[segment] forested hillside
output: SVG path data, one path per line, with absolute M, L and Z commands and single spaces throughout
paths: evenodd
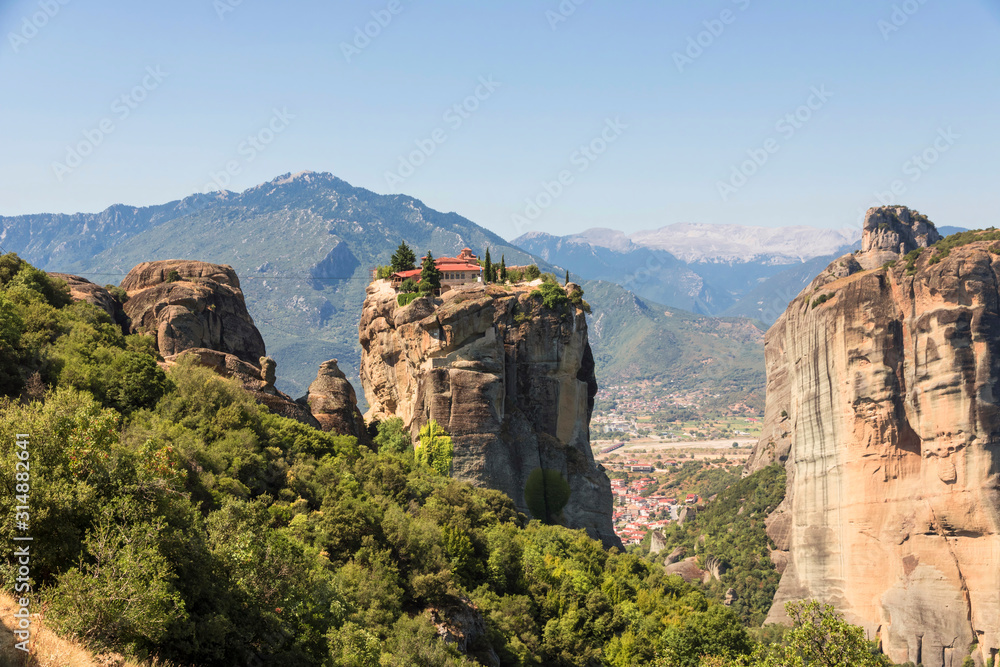
M 764 652 L 777 649 L 756 644 L 737 613 L 642 556 L 606 551 L 582 532 L 525 520 L 507 496 L 451 480 L 435 457 L 411 446 L 399 423 L 391 420 L 379 426 L 375 450 L 359 447 L 354 438 L 324 432 L 270 413 L 236 382 L 184 361 L 164 368 L 147 338 L 124 334 L 103 310 L 70 300 L 66 285 L 11 255 L 0 256 L 0 480 L 3 541 L 30 534 L 30 605 L 51 627 L 95 649 L 182 665 L 342 665 L 364 667 L 427 665 L 681 665 L 764 664 Z M 0 562 L 0 585 L 12 591 L 20 567 L 9 548 Z

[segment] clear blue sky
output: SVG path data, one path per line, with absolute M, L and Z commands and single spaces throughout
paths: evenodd
M 200 191 L 233 160 L 238 169 L 228 188 L 239 191 L 288 171 L 328 171 L 374 192 L 405 192 L 442 211 L 456 211 L 508 238 L 532 228 L 562 235 L 599 225 L 631 231 L 679 222 L 849 227 L 881 191 L 891 200 L 918 208 L 940 224 L 995 225 L 999 210 L 1000 0 L 843 0 L 836 2 L 729 0 L 698 2 L 564 0 L 576 10 L 556 23 L 558 0 L 426 1 L 381 1 L 178 0 L 154 2 L 21 0 L 0 3 L 0 214 L 97 211 L 115 203 L 154 205 Z M 421 139 L 435 143 L 434 152 L 401 183 L 386 180 Z M 345 56 L 343 49 L 375 11 L 392 18 L 360 52 Z M 750 150 L 768 158 L 739 188 L 719 194 Z M 476 92 L 481 76 L 500 83 L 463 118 L 448 110 Z M 808 101 L 813 87 L 832 93 L 794 127 L 776 123 Z M 93 140 L 101 142 L 68 173 L 67 148 Z M 573 153 L 601 136 L 614 139 L 599 157 Z M 511 216 L 526 213 L 526 197 L 547 205 L 518 228 Z M 675 57 L 700 37 L 705 48 L 679 67 Z M 568 182 L 551 201 L 541 183 L 556 181 L 563 170 Z M 907 163 L 926 150 L 934 164 Z M 260 151 L 241 141 L 258 134 Z M 626 128 L 607 129 L 607 120 L 620 119 Z M 295 117 L 274 121 L 275 108 Z M 894 180 L 906 190 L 888 195 Z

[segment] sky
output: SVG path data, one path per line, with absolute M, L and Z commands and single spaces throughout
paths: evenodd
M 219 187 L 240 191 L 288 172 L 325 171 L 377 193 L 406 193 L 439 210 L 457 212 L 509 239 L 528 231 L 568 234 L 598 226 L 632 232 L 680 222 L 777 226 L 857 227 L 867 206 L 892 203 L 915 207 L 940 225 L 989 227 L 1000 210 L 998 111 L 1000 107 L 1000 0 L 677 1 L 543 0 L 476 1 L 160 0 L 0 0 L 0 215 L 99 211 L 113 204 L 154 205 Z

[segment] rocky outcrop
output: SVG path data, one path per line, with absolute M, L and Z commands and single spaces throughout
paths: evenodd
M 975 242 L 946 251 L 935 247 L 888 266 L 884 263 L 939 238 L 924 216 L 895 206 L 871 210 L 865 220 L 864 252 L 838 260 L 792 303 L 766 336 L 767 401 L 763 434 L 748 465 L 748 472 L 776 461 L 788 470 L 788 495 L 767 525 L 778 548 L 772 559 L 785 570 L 768 621 L 783 621 L 785 601 L 812 597 L 831 604 L 876 638 L 894 662 L 912 661 L 930 667 L 959 667 L 975 642 L 980 665 L 1000 647 L 1000 341 L 1000 249 L 991 241 Z
M 305 397 L 299 400 L 308 406 L 312 414 L 318 421 L 324 431 L 331 431 L 339 434 L 355 436 L 360 444 L 370 445 L 370 440 L 364 419 L 357 405 L 356 395 L 353 387 L 339 368 L 337 360 L 333 359 L 321 364 L 316 380 L 312 382 Z
M 49 273 L 48 275 L 65 281 L 69 288 L 71 297 L 75 300 L 87 302 L 98 307 L 108 314 L 114 322 L 127 331 L 128 327 L 128 320 L 124 313 L 122 303 L 106 288 L 98 285 L 80 276 L 62 273 Z
M 252 364 L 265 354 L 264 342 L 247 310 L 238 277 L 232 267 L 194 261 L 166 260 L 139 264 L 133 268 L 120 285 L 130 296 L 123 309 L 130 319 L 133 331 L 155 335 L 159 352 L 166 358 L 191 348 L 205 348 L 229 354 Z
M 930 220 L 926 216 L 905 207 L 879 207 L 868 210 L 863 224 L 862 245 L 860 256 L 864 269 L 872 269 L 880 267 L 885 263 L 918 248 L 925 248 L 940 240 L 941 236 Z
M 167 366 L 177 363 L 183 359 L 189 359 L 198 364 L 211 369 L 221 376 L 238 380 L 257 402 L 268 408 L 271 412 L 280 416 L 291 418 L 318 429 L 320 425 L 307 408 L 273 387 L 262 383 L 262 371 L 259 367 L 244 361 L 234 355 L 204 348 L 189 348 L 178 354 L 167 356 L 164 361 Z
M 453 477 L 507 493 L 523 513 L 539 513 L 572 528 L 583 528 L 609 546 L 622 546 L 611 526 L 612 498 L 609 479 L 593 458 L 589 441 L 589 423 L 597 386 L 584 311 L 570 306 L 551 312 L 527 292 L 470 284 L 445 293 L 442 299 L 421 298 L 404 307 L 398 306 L 395 292 L 385 280 L 369 286 L 360 325 L 362 352 L 361 379 L 370 408 L 368 418 L 401 417 L 416 440 L 420 427 L 433 418 L 452 436 L 454 448 Z M 568 500 L 560 508 L 545 504 L 560 494 L 549 489 L 553 484 L 568 489 Z

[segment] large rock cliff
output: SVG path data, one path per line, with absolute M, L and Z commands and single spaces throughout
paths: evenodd
M 230 266 L 183 260 L 166 260 L 140 263 L 130 271 L 120 284 L 130 297 L 123 306 L 135 331 L 156 335 L 157 348 L 165 358 L 191 348 L 205 348 L 231 354 L 246 362 L 255 363 L 265 354 L 264 342 L 248 312 L 236 272 Z
M 771 556 L 784 571 L 769 621 L 784 621 L 783 603 L 813 597 L 833 605 L 879 640 L 892 661 L 921 663 L 926 667 L 959 667 L 973 644 L 978 665 L 997 652 L 1000 639 L 1000 293 L 1000 244 L 986 239 L 947 249 L 949 244 L 922 250 L 940 238 L 926 218 L 899 206 L 868 211 L 861 254 L 839 258 L 794 300 L 766 336 L 765 350 L 768 379 L 764 433 L 747 468 L 749 472 L 777 460 L 789 470 L 787 498 L 767 523 L 778 550 Z
M 361 379 L 370 408 L 367 418 L 401 417 L 416 440 L 420 427 L 433 418 L 453 436 L 453 477 L 507 493 L 524 513 L 552 511 L 552 518 L 571 528 L 583 528 L 606 545 L 622 547 L 611 526 L 612 497 L 608 478 L 592 457 L 588 429 L 597 386 L 584 311 L 569 305 L 559 312 L 546 309 L 528 291 L 469 285 L 448 292 L 440 299 L 421 298 L 404 307 L 398 306 L 395 292 L 386 281 L 375 281 L 368 289 L 360 326 L 362 351 Z M 558 497 L 557 487 L 568 485 L 569 496 L 563 507 L 548 507 L 545 500 Z

